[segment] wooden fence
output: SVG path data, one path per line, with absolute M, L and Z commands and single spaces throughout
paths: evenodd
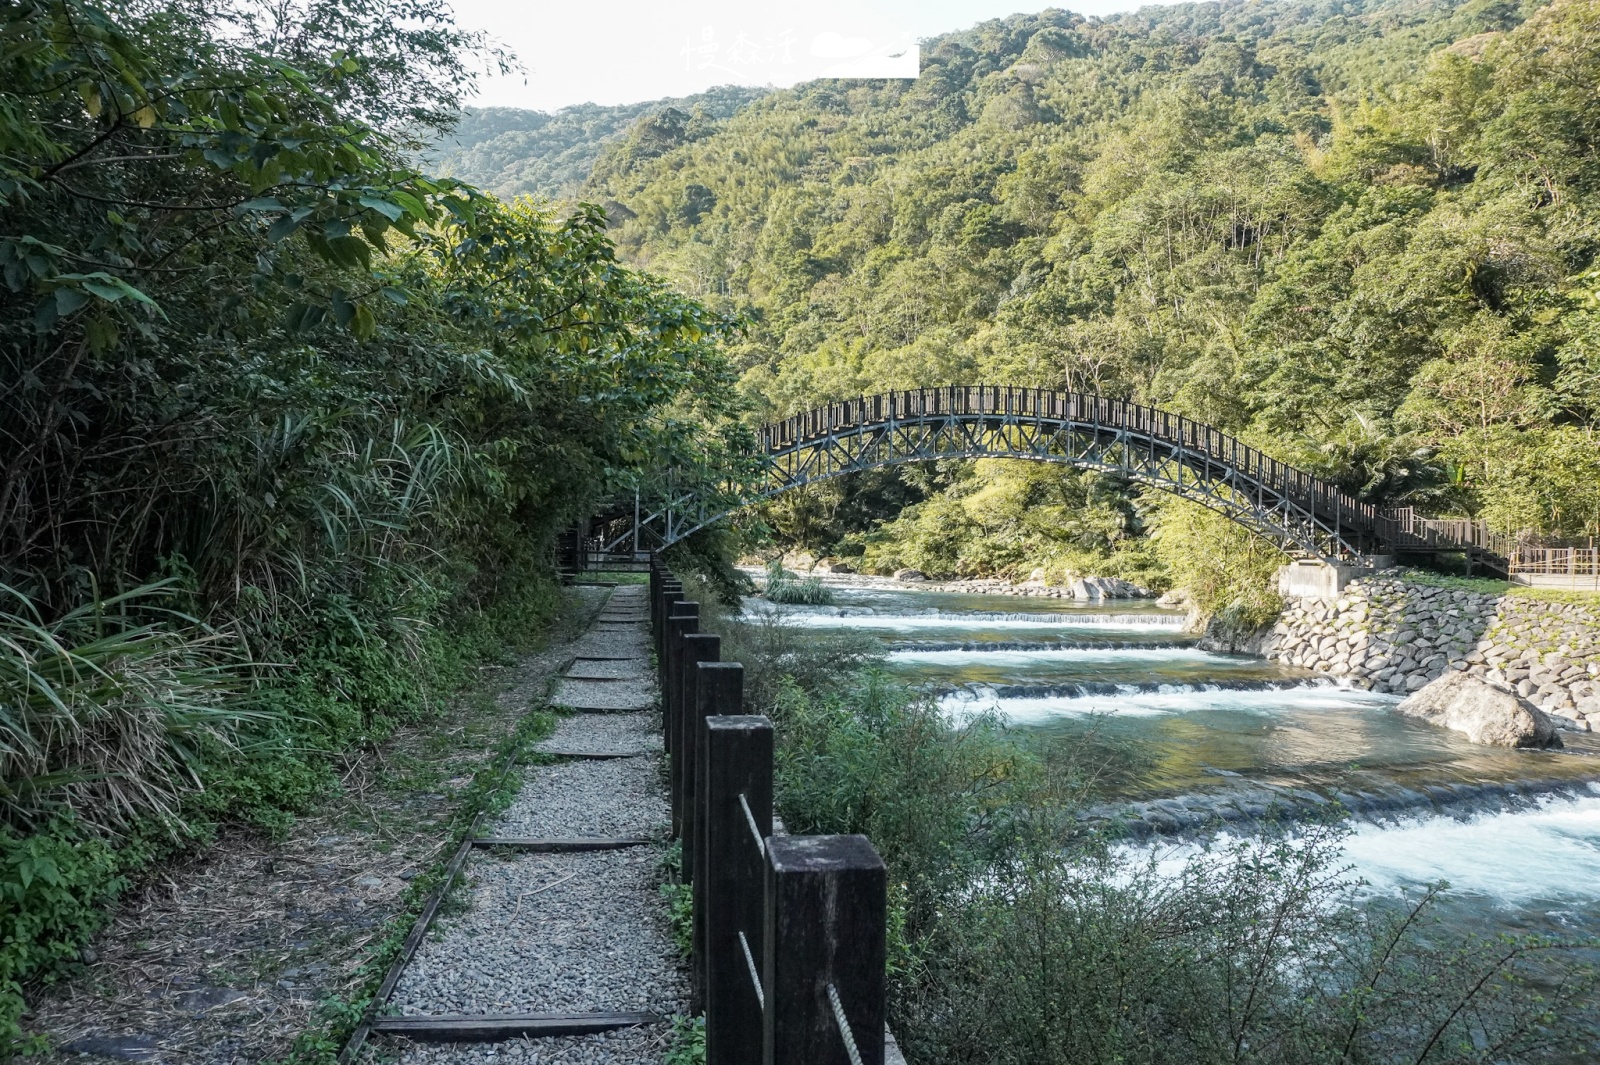
M 653 564 L 650 576 L 651 625 L 661 685 L 674 834 L 681 843 L 683 876 L 692 884 L 693 918 L 691 977 L 694 1005 L 706 1018 L 707 1065 L 888 1065 L 901 1060 L 885 1028 L 886 869 L 872 845 L 864 836 L 795 836 L 773 833 L 773 728 L 768 717 L 743 714 L 743 666 L 721 660 L 720 636 L 701 631 L 698 604 L 684 599 L 683 586 L 665 569 Z
M 1510 573 L 1513 580 L 1523 577 L 1565 578 L 1563 584 L 1573 587 L 1593 587 L 1600 590 L 1600 547 L 1592 546 L 1544 547 L 1519 545 L 1510 552 Z

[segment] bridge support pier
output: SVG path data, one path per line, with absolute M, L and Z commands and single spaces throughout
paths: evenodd
M 1314 559 L 1296 560 L 1278 571 L 1278 593 L 1284 597 L 1336 598 L 1351 581 L 1392 565 L 1392 559 L 1387 556 L 1377 556 L 1370 559 L 1368 565 L 1359 565 L 1339 563 L 1333 564 Z

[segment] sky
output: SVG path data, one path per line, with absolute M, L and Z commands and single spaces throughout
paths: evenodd
M 915 77 L 918 39 L 971 26 L 979 21 L 1048 6 L 1023 0 L 780 0 L 763 3 L 739 0 L 607 0 L 602 4 L 571 0 L 558 3 L 530 3 L 517 0 L 453 0 L 457 21 L 463 28 L 481 30 L 515 53 L 523 69 L 513 75 L 484 78 L 475 105 L 552 110 L 582 102 L 617 104 L 688 95 L 722 84 L 787 86 L 818 77 Z M 1129 0 L 1082 0 L 1064 5 L 1085 15 L 1104 15 L 1141 6 Z

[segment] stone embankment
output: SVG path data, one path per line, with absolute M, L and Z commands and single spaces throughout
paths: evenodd
M 1396 577 L 1381 576 L 1353 581 L 1338 598 L 1290 598 L 1279 620 L 1262 639 L 1258 649 L 1265 657 L 1349 680 L 1358 686 L 1400 694 L 1416 692 L 1449 669 L 1463 670 L 1519 694 L 1555 717 L 1559 727 L 1583 731 L 1600 731 L 1600 606 L 1547 601 L 1520 596 L 1497 596 L 1465 590 L 1423 585 Z

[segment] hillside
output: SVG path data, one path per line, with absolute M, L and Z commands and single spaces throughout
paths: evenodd
M 722 120 L 767 91 L 739 86 L 721 86 L 693 96 L 611 106 L 584 103 L 551 113 L 513 108 L 478 108 L 465 110 L 452 132 L 421 159 L 425 169 L 442 176 L 456 177 L 506 198 L 522 195 L 552 198 L 569 196 L 587 180 L 595 160 L 606 145 L 624 135 L 640 119 L 670 109 Z
M 1089 390 L 1155 403 L 1217 424 L 1374 500 L 1484 516 L 1502 527 L 1581 537 L 1600 530 L 1600 331 L 1593 257 L 1600 246 L 1600 8 L 1591 0 L 1550 4 L 1229 0 L 1091 21 L 1061 10 L 994 21 L 929 42 L 918 82 L 817 82 L 762 97 L 707 136 L 653 158 L 602 157 L 587 195 L 624 203 L 633 217 L 613 231 L 625 255 L 692 293 L 748 313 L 756 324 L 738 353 L 755 418 L 884 388 L 979 380 Z M 863 477 L 787 501 L 768 515 L 790 540 L 944 572 L 981 572 L 1111 553 L 1165 517 L 1168 540 L 1225 534 L 1117 486 L 1013 466 Z M 878 528 L 906 499 L 927 501 Z

